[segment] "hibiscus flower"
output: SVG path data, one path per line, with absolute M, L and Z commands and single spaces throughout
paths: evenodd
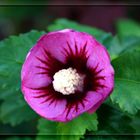
M 88 34 L 83 32 L 79 32 L 71 29 L 64 29 L 66 30 L 57 31 L 46 34 L 41 37 L 29 52 L 23 65 L 21 74 L 22 86 L 22 91 L 25 99 L 32 109 L 36 112 L 41 116 L 47 119 L 57 121 L 64 122 L 69 121 L 73 119 L 81 114 L 85 112 L 91 113 L 95 112 L 104 101 L 108 97 L 112 91 L 114 86 L 114 72 L 113 68 L 110 63 L 110 58 L 108 53 L 105 47 L 96 40 L 95 38 Z

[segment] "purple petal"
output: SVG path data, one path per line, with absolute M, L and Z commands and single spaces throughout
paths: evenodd
M 42 69 L 37 68 L 40 66 L 45 67 L 45 65 L 40 62 L 36 57 L 37 56 L 41 56 L 43 60 L 44 58 L 43 54 L 41 50 L 41 46 L 35 45 L 28 54 L 26 58 L 25 63 L 23 65 L 21 75 L 22 85 L 26 86 L 27 87 L 34 88 L 38 88 L 42 87 L 47 86 L 51 83 L 51 77 L 50 77 L 46 74 L 38 74 L 44 72 L 44 70 Z
M 62 114 L 64 111 L 66 107 L 66 100 L 63 100 L 65 99 L 55 101 L 50 104 L 50 101 L 46 102 L 43 101 L 45 100 L 44 97 L 38 98 L 36 98 L 36 96 L 38 93 L 31 89 L 24 87 L 22 87 L 22 91 L 25 93 L 26 93 L 24 97 L 27 102 L 34 111 L 35 111 L 41 116 L 45 118 L 50 120 L 54 120 L 53 118 L 58 116 Z
M 48 34 L 43 36 L 39 41 L 38 43 L 39 43 L 45 46 L 48 52 L 52 54 L 52 56 L 56 58 L 58 60 L 64 63 L 66 63 L 66 59 L 67 55 L 66 56 L 66 51 L 69 51 L 69 53 L 72 53 L 76 55 L 76 51 L 80 52 L 81 48 L 82 50 L 85 45 L 86 48 L 85 44 L 87 43 L 88 39 L 87 35 L 84 33 L 79 32 L 69 29 L 65 29 L 65 30 L 54 32 Z M 88 48 L 87 46 L 87 50 L 88 52 Z M 77 44 L 77 48 L 76 46 Z M 69 50 L 70 49 L 72 50 Z
M 90 114 L 94 113 L 97 109 L 101 106 L 102 102 L 100 102 L 98 103 L 89 109 L 87 112 Z
M 110 63 L 110 59 L 106 49 L 91 36 L 86 33 L 80 32 L 75 31 L 70 29 L 59 31 L 49 33 L 42 36 L 28 54 L 22 69 L 21 77 L 22 79 L 22 90 L 24 94 L 25 99 L 32 108 L 34 110 L 39 114 L 45 118 L 52 120 L 65 122 L 71 120 L 84 112 L 88 111 L 89 113 L 94 112 L 109 95 L 112 91 L 114 86 L 114 71 Z M 78 71 L 82 72 L 81 71 L 89 76 L 86 72 L 91 72 L 93 77 L 93 81 L 88 80 L 87 83 L 90 82 L 89 86 L 91 89 L 87 87 L 86 89 L 91 90 L 86 92 L 85 91 L 83 98 L 81 98 L 72 102 L 68 103 L 68 98 L 66 99 L 63 95 L 59 96 L 56 95 L 54 90 L 55 89 L 51 90 L 47 87 L 52 84 L 53 76 L 57 71 L 69 67 L 75 67 Z M 39 92 L 43 92 L 41 96 L 35 97 Z
M 83 105 L 79 103 L 78 106 L 78 111 L 76 111 L 74 105 L 70 110 L 68 116 L 67 113 L 67 107 L 62 114 L 58 116 L 53 118 L 53 120 L 58 121 L 65 122 L 69 121 L 83 113 L 90 109 L 90 108 L 98 103 L 99 104 L 103 103 L 102 102 L 102 95 L 98 93 L 92 91 L 88 91 L 90 92 L 87 92 L 87 94 L 84 100 L 83 101 L 84 107 Z
M 114 87 L 114 70 L 110 63 L 110 58 L 108 53 L 105 47 L 103 46 L 94 39 L 90 41 L 89 42 L 89 46 L 92 46 L 93 49 L 90 49 L 89 53 L 89 57 L 87 61 L 87 67 L 95 69 L 96 67 L 97 77 L 104 77 L 104 80 L 102 79 L 99 80 L 99 84 L 105 87 L 99 89 L 98 92 L 103 95 L 103 96 L 105 100 L 112 91 Z

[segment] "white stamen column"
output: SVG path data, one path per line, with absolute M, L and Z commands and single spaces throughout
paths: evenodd
M 77 70 L 70 67 L 71 68 L 65 69 L 60 70 L 54 74 L 53 78 L 54 80 L 53 79 L 53 84 L 54 90 L 63 94 L 63 95 L 67 95 L 74 94 L 76 90 L 77 91 L 81 91 L 81 92 L 83 91 L 84 83 L 85 75 L 81 74 L 78 73 Z

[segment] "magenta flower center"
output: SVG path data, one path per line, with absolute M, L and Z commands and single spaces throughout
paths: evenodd
M 71 68 L 65 69 L 60 70 L 54 74 L 53 79 L 54 79 L 53 82 L 53 86 L 54 90 L 63 94 L 64 95 L 68 95 L 76 93 L 76 91 L 78 91 L 83 92 L 84 84 L 85 75 L 83 74 L 78 73 L 76 69 L 69 67 Z

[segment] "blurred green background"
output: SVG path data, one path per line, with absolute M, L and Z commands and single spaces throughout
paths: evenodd
M 3 6 L 0 7 L 0 39 L 2 39 L 12 34 L 16 35 L 20 33 L 24 33 L 29 31 L 32 29 L 43 30 L 57 18 L 65 18 L 76 21 L 77 22 L 95 27 L 100 28 L 108 32 L 113 32 L 111 33 L 115 34 L 115 24 L 118 19 L 123 18 L 129 18 L 139 22 L 140 20 L 140 15 L 139 13 L 140 7 L 135 5 L 127 4 L 130 1 L 126 1 L 126 5 L 121 5 L 122 1 L 121 2 L 121 3 L 115 0 L 111 0 L 99 2 L 94 2 L 96 1 L 90 0 L 78 0 L 76 6 L 73 6 L 74 1 L 62 0 L 23 0 L 25 1 L 19 0 L 5 0 L 4 2 L 0 2 Z M 97 4 L 98 5 L 91 5 L 93 2 Z M 66 3 L 71 3 L 69 2 L 73 3 L 70 5 Z M 60 4 L 64 3 L 63 6 Z M 20 6 L 16 6 L 16 4 L 18 5 Z M 46 5 L 48 4 L 49 6 Z
M 64 18 L 83 24 L 95 27 L 103 30 L 106 32 L 110 32 L 114 35 L 116 34 L 116 30 L 115 26 L 118 20 L 123 18 L 127 19 L 131 19 L 139 23 L 140 19 L 140 13 L 139 15 L 140 8 L 139 6 L 129 5 L 121 5 L 119 1 L 113 0 L 103 1 L 103 5 L 90 5 L 88 4 L 93 2 L 90 0 L 84 1 L 86 0 L 80 0 L 78 1 L 79 5 L 75 6 L 66 4 L 62 6 L 58 3 L 62 3 L 65 1 L 63 0 L 46 0 L 48 1 L 38 0 L 35 1 L 31 0 L 24 0 L 24 4 L 22 0 L 13 0 L 12 2 L 9 0 L 7 0 L 3 2 L 1 0 L 0 13 L 0 40 L 2 40 L 10 36 L 11 35 L 17 35 L 21 33 L 25 33 L 30 31 L 33 29 L 40 30 L 38 31 L 46 30 L 48 25 L 52 24 L 55 20 L 60 18 Z M 4 124 L 0 123 L 0 134 L 7 135 L 7 134 L 12 135 L 12 134 L 16 135 L 23 134 L 34 134 L 38 131 L 36 129 L 37 121 L 31 120 L 33 121 L 22 123 L 16 126 L 12 126 L 9 124 Z M 32 4 L 30 5 L 26 5 L 26 1 L 28 1 L 28 4 Z M 17 138 L 13 138 L 13 140 L 20 140 Z M 5 137 L 1 137 L 0 139 L 5 139 Z M 21 4 L 17 7 L 16 4 Z M 49 3 L 49 6 L 45 5 Z M 38 116 L 34 116 L 38 118 L 40 117 Z M 33 4 L 38 4 L 36 5 L 32 5 Z M 28 137 L 27 140 L 29 140 Z M 86 5 L 81 5 L 84 4 Z

